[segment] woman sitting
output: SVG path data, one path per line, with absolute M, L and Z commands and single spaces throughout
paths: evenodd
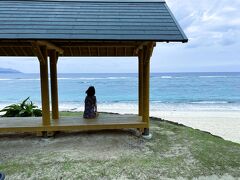
M 95 94 L 95 88 L 92 86 L 91 86 L 87 89 L 86 93 L 87 95 L 85 99 L 85 107 L 83 117 L 88 119 L 95 118 L 96 118 L 97 114 L 97 102 Z

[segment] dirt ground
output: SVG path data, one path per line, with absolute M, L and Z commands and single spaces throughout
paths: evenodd
M 51 138 L 41 138 L 37 137 L 33 134 L 0 134 L 0 171 L 6 173 L 6 179 L 74 179 L 190 179 L 240 179 L 240 145 L 215 137 L 210 134 L 182 126 L 159 120 L 155 120 L 151 122 L 151 131 L 154 137 L 150 140 L 143 139 L 139 133 L 135 130 L 100 131 L 88 132 L 82 132 L 60 133 Z

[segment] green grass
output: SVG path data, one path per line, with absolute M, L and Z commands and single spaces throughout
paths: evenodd
M 129 141 L 129 149 L 133 152 L 118 155 L 114 158 L 107 159 L 87 157 L 75 158 L 70 157 L 71 153 L 76 153 L 78 150 L 70 150 L 64 153 L 56 146 L 56 151 L 50 152 L 40 152 L 32 154 L 28 156 L 15 156 L 2 162 L 0 156 L 0 171 L 5 172 L 7 176 L 16 178 L 19 175 L 22 179 L 26 179 L 30 178 L 35 179 L 100 179 L 98 178 L 107 179 L 148 179 L 175 178 L 180 177 L 188 179 L 203 176 L 209 177 L 213 175 L 220 177 L 227 175 L 237 178 L 240 178 L 240 144 L 234 143 L 212 135 L 211 134 L 180 125 L 157 119 L 152 119 L 150 129 L 153 135 L 152 140 L 145 140 L 129 134 L 126 142 Z M 85 138 L 89 138 L 89 141 L 94 141 L 90 137 L 104 134 L 104 132 L 89 133 L 79 134 Z M 82 112 L 61 112 L 61 116 L 82 116 Z M 118 137 L 114 134 L 113 139 L 113 146 L 119 145 Z M 72 135 L 68 140 L 73 142 L 76 135 Z M 111 136 L 111 133 L 106 132 L 106 136 Z M 84 145 L 79 142 L 79 148 Z M 61 160 L 57 159 L 61 156 Z M 100 149 L 99 153 L 101 157 Z

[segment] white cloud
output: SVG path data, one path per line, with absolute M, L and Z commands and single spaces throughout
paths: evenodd
M 232 12 L 236 12 L 237 10 L 237 8 L 235 7 L 229 6 L 225 6 L 227 7 L 223 7 L 222 12 L 227 13 Z
M 192 1 L 172 0 L 167 0 L 167 4 L 168 4 L 178 20 L 185 31 L 189 39 L 190 39 L 188 47 L 211 46 L 224 46 L 234 44 L 240 42 L 240 0 L 233 0 L 229 1 L 225 0 L 196 0 Z

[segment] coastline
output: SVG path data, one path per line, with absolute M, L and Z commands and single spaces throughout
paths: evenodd
M 240 130 L 239 132 L 240 126 L 240 111 L 234 110 L 194 110 L 190 109 L 180 110 L 179 109 L 175 110 L 166 110 L 166 109 L 158 111 L 159 110 L 154 109 L 150 111 L 150 117 L 156 118 L 160 118 L 166 120 L 185 125 L 194 129 L 199 129 L 199 130 L 208 132 L 214 135 L 222 137 L 223 139 L 238 143 L 240 144 Z M 128 108 L 124 106 L 113 106 L 109 105 L 108 107 L 104 106 L 103 108 L 99 107 L 100 112 L 114 113 L 125 114 L 138 114 L 137 108 L 131 108 L 130 104 Z M 61 111 L 78 112 L 83 111 L 83 106 L 74 110 L 66 109 L 64 108 L 60 109 Z
M 155 106 L 155 107 L 151 105 L 150 116 L 185 125 L 194 129 L 199 129 L 199 130 L 208 132 L 214 135 L 222 137 L 223 139 L 238 143 L 240 144 L 240 111 L 238 105 L 234 108 L 230 108 L 222 107 L 222 108 L 211 106 L 206 106 L 203 108 L 198 108 L 195 106 L 191 106 L 191 108 L 182 106 L 177 107 L 169 106 Z M 103 112 L 125 114 L 138 114 L 138 105 L 135 103 L 119 103 L 111 104 L 105 103 L 103 104 L 99 104 L 98 107 L 99 112 Z M 59 110 L 62 111 L 76 112 L 80 112 L 84 110 L 83 104 L 73 104 L 69 106 L 69 104 L 60 104 Z
M 240 126 L 240 112 L 234 111 L 162 111 L 160 112 L 153 112 L 152 111 L 151 116 L 174 122 L 179 123 L 192 128 L 197 129 L 208 132 L 214 135 L 219 136 L 226 140 L 229 140 L 233 142 L 240 143 L 240 130 L 239 132 Z
M 240 143 L 240 111 L 239 106 L 233 106 L 229 108 L 224 104 L 220 106 L 211 105 L 199 106 L 195 105 L 187 106 L 180 106 L 182 105 L 174 106 L 165 105 L 159 106 L 154 106 L 151 104 L 150 116 L 178 123 L 192 128 L 197 129 L 208 132 L 214 135 L 219 136 L 226 140 L 229 140 L 233 142 Z M 109 104 L 105 103 L 107 104 L 97 106 L 100 112 L 116 113 L 123 114 L 138 114 L 138 105 L 131 103 L 123 103 Z M 82 105 L 77 108 L 73 109 L 67 107 L 61 106 L 59 110 L 64 111 L 76 112 L 85 110 Z
M 205 131 L 229 141 L 235 142 L 240 144 L 240 130 L 239 132 L 240 126 L 240 111 L 234 110 L 191 110 L 188 109 L 184 110 L 165 110 L 158 111 L 154 110 L 150 111 L 150 117 L 157 118 L 161 118 L 161 119 L 185 125 L 185 126 L 190 127 L 194 129 L 198 129 L 202 131 Z M 99 107 L 100 112 L 114 113 L 125 114 L 138 114 L 137 109 L 123 110 L 121 106 L 117 107 L 113 108 L 103 108 Z M 83 107 L 75 110 L 65 109 L 61 111 L 78 112 L 83 111 Z

